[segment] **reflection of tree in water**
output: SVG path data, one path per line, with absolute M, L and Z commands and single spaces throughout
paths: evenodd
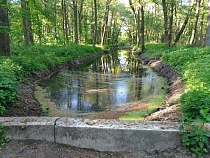
M 65 71 L 56 77 L 52 78 L 50 82 L 48 82 L 49 95 L 54 101 L 58 105 L 66 107 L 62 109 L 67 109 L 80 112 L 101 111 L 109 109 L 113 109 L 113 104 L 117 104 L 119 100 L 121 103 L 139 100 L 141 99 L 141 90 L 142 92 L 141 78 L 143 74 L 143 69 L 138 60 L 130 53 L 127 54 L 123 52 L 122 56 L 118 56 L 118 52 L 112 52 L 112 53 L 101 56 L 101 58 L 89 63 L 90 64 L 85 64 L 84 69 L 81 65 L 74 71 L 71 70 Z

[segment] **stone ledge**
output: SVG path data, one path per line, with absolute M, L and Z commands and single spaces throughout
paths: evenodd
M 181 136 L 177 133 L 179 132 L 178 127 L 179 129 L 178 123 L 170 122 L 129 121 L 107 120 L 100 120 L 78 119 L 68 118 L 50 117 L 0 117 L 0 123 L 5 127 L 4 129 L 6 136 L 10 137 L 13 139 L 19 139 L 24 140 L 28 139 L 35 140 L 45 140 L 62 144 L 65 144 L 77 147 L 92 149 L 102 151 L 126 151 L 130 152 L 134 151 L 151 150 L 163 151 L 169 149 L 174 149 L 181 146 Z

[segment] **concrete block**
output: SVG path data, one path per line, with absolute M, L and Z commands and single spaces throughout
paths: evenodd
M 154 150 L 163 151 L 169 149 L 174 149 L 181 145 L 181 138 L 178 132 L 178 123 L 156 122 L 127 121 L 107 120 L 97 120 L 79 119 L 65 118 L 61 118 L 56 122 L 55 131 L 56 141 L 57 143 L 66 144 L 73 146 L 92 149 L 102 151 L 126 151 L 130 152 L 135 151 L 156 151 Z
M 0 117 L 0 122 L 4 127 L 4 131 L 5 135 L 13 139 L 18 139 L 23 140 L 27 139 L 36 140 L 44 140 L 52 142 L 54 142 L 54 129 L 55 121 L 59 118 L 57 117 L 50 118 L 48 117 Z

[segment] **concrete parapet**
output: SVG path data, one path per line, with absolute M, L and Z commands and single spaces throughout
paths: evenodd
M 54 142 L 54 129 L 55 121 L 59 118 L 53 117 L 54 118 L 44 117 L 0 117 L 0 123 L 5 127 L 4 130 L 5 135 L 12 138 L 13 139 L 28 140 L 26 139 L 35 140 L 44 140 L 52 142 Z
M 135 151 L 163 151 L 169 149 L 174 149 L 181 146 L 181 138 L 178 132 L 178 123 L 168 122 L 155 122 L 129 121 L 107 120 L 97 120 L 81 119 L 65 118 L 51 117 L 53 118 L 45 117 L 0 117 L 0 122 L 4 127 L 5 134 L 13 139 L 19 139 L 46 140 L 52 142 L 56 142 L 62 144 L 66 144 L 77 147 L 93 149 L 101 151 L 126 151 L 130 152 Z
M 56 142 L 69 145 L 83 148 L 87 148 L 102 151 L 126 151 L 130 152 L 135 151 L 143 151 L 147 150 L 156 151 L 163 151 L 169 149 L 174 149 L 181 145 L 181 138 L 178 132 L 178 123 L 156 122 L 151 122 L 129 121 L 105 120 L 87 120 L 89 119 L 82 120 L 67 118 L 60 118 L 56 123 L 55 130 Z

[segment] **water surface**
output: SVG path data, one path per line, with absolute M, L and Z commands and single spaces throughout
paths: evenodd
M 142 66 L 141 62 L 133 55 L 127 51 L 119 50 L 121 51 L 116 51 L 109 54 L 104 55 L 98 59 L 94 60 L 82 65 L 72 68 L 67 68 L 62 71 L 39 83 L 39 86 L 46 91 L 46 98 L 50 99 L 54 104 L 56 109 L 64 111 L 68 110 L 69 111 L 79 113 L 85 113 L 106 111 L 113 110 L 120 108 L 125 107 L 127 103 L 143 100 L 154 94 L 158 93 L 160 89 L 160 77 L 149 68 Z

